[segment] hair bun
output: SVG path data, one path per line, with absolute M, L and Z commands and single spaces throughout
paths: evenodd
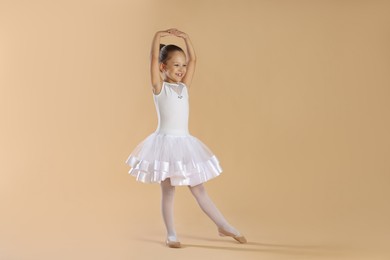
M 176 45 L 170 44 L 167 45 L 161 44 L 160 45 L 159 62 L 161 63 L 165 63 L 169 58 L 170 57 L 170 53 L 177 51 L 179 51 L 183 53 L 185 56 L 183 49 Z

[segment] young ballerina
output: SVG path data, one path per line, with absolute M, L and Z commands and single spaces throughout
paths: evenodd
M 194 73 L 196 62 L 195 52 L 189 37 L 187 34 L 176 29 L 169 29 L 165 31 L 158 31 L 155 35 L 152 42 L 150 67 L 153 96 L 158 118 L 158 125 L 156 130 L 137 145 L 125 162 L 132 167 L 128 173 L 136 177 L 136 180 L 146 183 L 160 183 L 162 194 L 161 206 L 163 219 L 167 230 L 166 246 L 174 248 L 182 247 L 175 231 L 173 214 L 175 186 L 188 186 L 201 208 L 216 225 L 220 236 L 229 236 L 241 243 L 247 243 L 246 238 L 230 225 L 209 197 L 203 184 L 209 180 L 220 175 L 222 169 L 217 158 L 205 144 L 190 134 L 188 129 L 189 107 L 189 90 Z M 184 39 L 188 55 L 179 47 L 175 45 L 160 45 L 160 37 L 175 36 Z

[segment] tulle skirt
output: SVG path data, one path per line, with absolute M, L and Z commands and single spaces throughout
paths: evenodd
M 128 173 L 135 177 L 137 181 L 145 183 L 159 183 L 169 177 L 172 185 L 177 186 L 185 185 L 194 186 L 203 183 L 215 177 L 219 176 L 222 170 L 218 159 L 208 147 L 201 141 L 197 138 L 189 134 L 183 135 L 173 135 L 164 133 L 154 132 L 139 143 L 129 156 L 125 163 L 132 167 Z

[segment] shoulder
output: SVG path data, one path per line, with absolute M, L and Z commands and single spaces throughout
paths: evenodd
M 189 89 L 189 85 L 188 85 L 185 83 L 184 82 L 180 82 L 180 84 L 184 86 L 188 89 Z

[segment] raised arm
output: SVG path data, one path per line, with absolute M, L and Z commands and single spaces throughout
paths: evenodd
M 187 70 L 185 75 L 182 80 L 182 81 L 188 88 L 191 84 L 192 80 L 195 70 L 196 64 L 196 55 L 191 41 L 189 37 L 186 33 L 180 31 L 176 31 L 176 35 L 184 39 L 186 45 L 187 55 L 188 55 L 187 60 Z
M 160 42 L 160 38 L 171 34 L 167 31 L 159 31 L 155 33 L 152 43 L 151 49 L 151 53 L 150 60 L 151 58 L 150 64 L 151 82 L 152 86 L 156 92 L 159 92 L 162 84 L 162 80 L 160 72 L 159 63 Z

